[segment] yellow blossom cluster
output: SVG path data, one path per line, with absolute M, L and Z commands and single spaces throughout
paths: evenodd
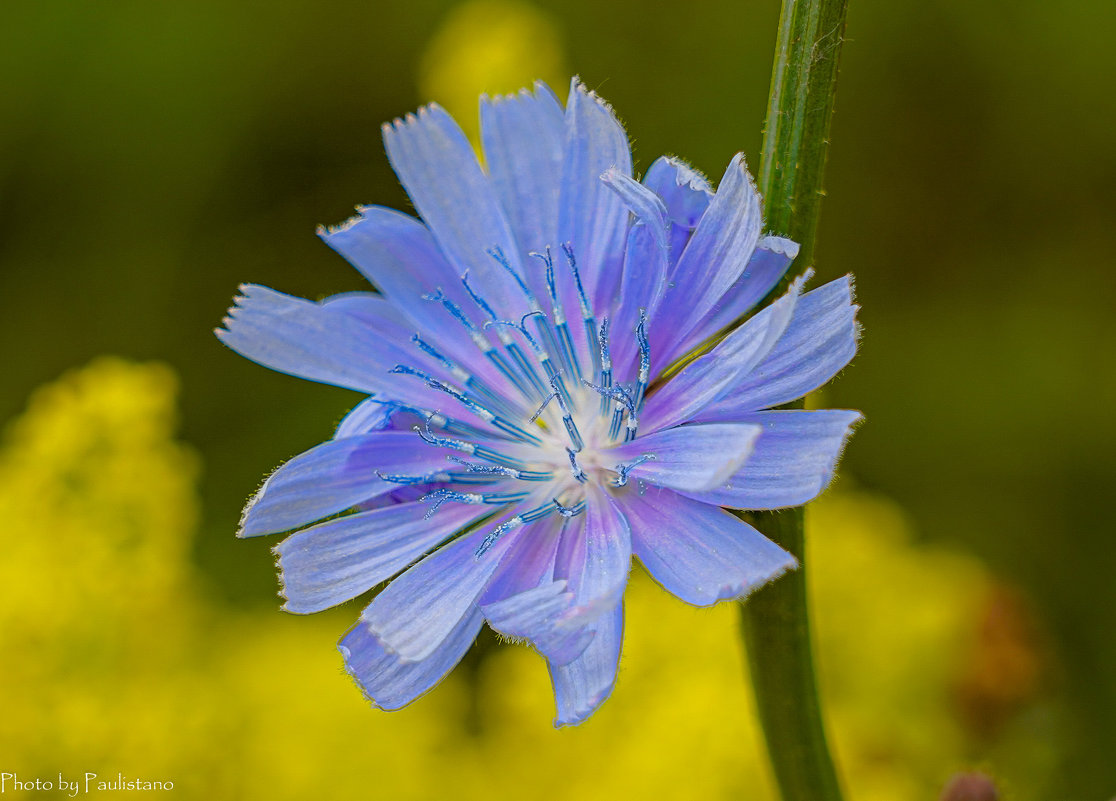
M 230 610 L 208 595 L 189 557 L 198 509 L 196 454 L 174 439 L 175 377 L 167 367 L 103 359 L 38 391 L 0 446 L 0 654 L 0 770 L 27 777 L 85 774 L 174 783 L 174 797 L 258 799 L 354 798 L 455 799 L 775 798 L 749 693 L 733 602 L 699 611 L 669 596 L 637 569 L 628 595 L 625 652 L 615 693 L 598 714 L 580 728 L 554 730 L 551 693 L 543 661 L 527 648 L 503 645 L 488 634 L 447 681 L 404 711 L 389 714 L 370 709 L 343 671 L 334 643 L 358 612 L 355 603 L 311 618 Z M 844 492 L 827 497 L 811 511 L 809 559 L 823 681 L 835 746 L 853 799 L 899 801 L 930 798 L 951 772 L 970 763 L 974 740 L 959 706 L 958 687 L 981 693 L 972 668 L 994 664 L 980 632 L 993 583 L 973 559 L 911 543 L 908 523 L 893 504 L 864 493 Z M 1025 646 L 1011 637 L 1012 666 L 1031 658 Z

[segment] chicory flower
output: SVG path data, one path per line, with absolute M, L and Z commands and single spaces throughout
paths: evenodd
M 395 710 L 428 691 L 464 656 L 483 624 L 534 647 L 548 661 L 561 725 L 579 723 L 596 710 L 613 688 L 621 649 L 624 591 L 634 554 L 663 588 L 699 607 L 743 596 L 796 565 L 794 558 L 727 509 L 763 510 L 803 505 L 826 488 L 857 411 L 772 410 L 828 382 L 856 353 L 857 327 L 848 276 L 806 293 L 798 280 L 786 294 L 733 329 L 778 283 L 798 251 L 795 242 L 762 234 L 761 202 L 741 156 L 732 159 L 715 193 L 704 178 L 678 159 L 661 157 L 636 181 L 627 138 L 609 106 L 575 79 L 565 108 L 545 85 L 481 103 L 483 167 L 456 122 L 434 104 L 383 127 L 387 154 L 422 220 L 376 205 L 320 235 L 378 289 L 310 302 L 255 285 L 245 285 L 218 336 L 233 350 L 272 369 L 369 394 L 340 424 L 333 438 L 292 459 L 274 472 L 244 510 L 240 537 L 293 531 L 276 549 L 286 610 L 309 614 L 347 601 L 390 579 L 339 644 L 347 669 L 377 707 Z

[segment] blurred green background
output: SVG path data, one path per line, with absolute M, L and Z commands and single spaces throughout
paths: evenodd
M 316 224 L 341 222 L 361 202 L 408 208 L 379 144 L 379 124 L 433 99 L 472 119 L 477 91 L 509 91 L 543 76 L 561 92 L 573 72 L 613 103 L 632 137 L 638 171 L 663 152 L 679 154 L 715 179 L 738 149 L 757 162 L 779 4 L 711 0 L 670 8 L 641 3 L 270 0 L 87 3 L 40 0 L 6 5 L 0 37 L 0 331 L 4 355 L 0 421 L 21 416 L 34 389 L 103 354 L 163 362 L 169 369 L 104 362 L 54 388 L 70 401 L 40 400 L 6 438 L 5 623 L 0 706 L 30 705 L 0 722 L 0 771 L 170 773 L 180 794 L 202 797 L 293 797 L 368 775 L 370 797 L 474 797 L 511 753 L 518 766 L 484 797 L 573 781 L 582 796 L 633 791 L 687 798 L 698 780 L 684 767 L 681 741 L 724 756 L 699 768 L 711 796 L 770 798 L 756 732 L 733 729 L 751 714 L 732 662 L 713 713 L 658 706 L 648 695 L 677 693 L 689 673 L 644 676 L 629 652 L 615 699 L 578 733 L 549 731 L 545 675 L 535 663 L 518 712 L 485 688 L 509 650 L 490 642 L 449 682 L 413 708 L 391 717 L 363 709 L 330 647 L 360 606 L 306 620 L 276 613 L 270 542 L 233 539 L 239 508 L 271 467 L 327 437 L 356 395 L 274 374 L 226 351 L 211 334 L 242 281 L 314 298 L 362 286 L 358 275 L 313 235 Z M 1116 794 L 1116 554 L 1106 492 L 1116 484 L 1116 92 L 1116 5 L 1102 2 L 851 0 L 819 241 L 818 282 L 855 272 L 865 336 L 854 365 L 823 393 L 826 405 L 863 409 L 867 418 L 846 453 L 829 529 L 814 534 L 843 556 L 839 532 L 902 531 L 891 545 L 860 544 L 881 560 L 843 573 L 816 611 L 850 798 L 930 798 L 953 767 L 983 766 L 1021 799 L 1107 799 Z M 169 559 L 184 583 L 180 604 L 153 602 L 75 635 L 63 610 L 99 609 L 134 578 L 99 571 L 118 558 L 144 572 Z M 182 446 L 164 481 L 126 471 L 133 495 L 72 480 L 76 464 L 96 475 L 110 456 L 130 465 Z M 143 736 L 105 750 L 137 708 L 147 710 L 149 739 L 170 743 L 160 757 Z M 162 422 L 144 443 L 123 442 L 130 418 L 81 411 L 91 404 Z M 717 656 L 668 639 L 653 659 L 699 668 Z M 879 600 L 905 570 L 935 575 L 941 559 L 965 564 Z M 615 754 L 620 742 L 642 726 L 663 751 Z M 126 640 L 142 632 L 167 649 L 138 660 Z M 915 670 L 954 648 L 960 655 L 931 679 Z M 696 622 L 643 612 L 648 627 L 688 629 Z M 322 733 L 317 748 L 277 745 L 283 734 Z M 113 526 L 122 509 L 146 522 L 129 538 Z M 88 589 L 74 602 L 56 577 L 82 575 Z M 374 779 L 385 760 L 399 776 L 390 793 Z M 36 680 L 16 663 L 50 663 L 58 670 Z M 875 670 L 894 679 L 894 695 L 871 685 Z M 731 640 L 729 607 L 709 618 Z M 71 447 L 42 448 L 65 430 Z M 87 525 L 105 507 L 117 516 Z

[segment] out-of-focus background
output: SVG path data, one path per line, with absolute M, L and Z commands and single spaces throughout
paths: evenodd
M 306 619 L 278 612 L 270 542 L 233 539 L 238 510 L 270 468 L 327 437 L 356 395 L 271 373 L 224 350 L 211 334 L 241 281 L 315 298 L 361 286 L 360 277 L 313 235 L 316 224 L 341 222 L 360 202 L 408 207 L 381 150 L 379 124 L 434 99 L 475 127 L 476 96 L 547 79 L 563 97 L 572 72 L 612 102 L 633 138 L 638 170 L 666 151 L 685 157 L 715 180 L 738 149 L 757 162 L 779 3 L 710 0 L 670 9 L 618 2 L 241 0 L 168 3 L 40 1 L 7 4 L 0 36 L 0 420 L 6 421 L 0 449 L 0 772 L 28 778 L 169 781 L 186 798 L 774 798 L 748 693 L 732 604 L 692 611 L 637 575 L 630 597 L 627 647 L 615 696 L 582 728 L 555 731 L 544 664 L 531 652 L 485 639 L 448 681 L 402 713 L 371 711 L 343 673 L 333 644 L 360 610 L 359 602 Z M 867 418 L 846 453 L 840 480 L 809 515 L 815 615 L 831 731 L 851 800 L 931 799 L 953 771 L 977 767 L 995 777 L 1009 798 L 1084 801 L 1116 795 L 1116 548 L 1107 492 L 1116 484 L 1116 140 L 1116 5 L 1091 0 L 964 3 L 851 0 L 816 267 L 820 281 L 854 271 L 866 334 L 854 365 L 823 393 L 825 405 L 863 409 Z

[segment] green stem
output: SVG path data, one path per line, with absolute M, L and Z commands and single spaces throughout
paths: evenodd
M 775 777 L 784 801 L 839 801 L 842 797 L 833 762 L 827 745 L 815 676 L 812 652 L 805 577 L 803 514 L 801 508 L 774 513 L 754 513 L 748 516 L 756 527 L 799 559 L 799 568 L 758 591 L 742 607 L 742 625 L 748 646 L 749 668 L 759 715 Z
M 760 590 L 742 606 L 742 627 L 748 646 L 750 672 L 769 755 L 783 801 L 840 801 L 842 795 L 827 744 L 815 675 L 807 601 L 804 520 L 803 508 L 773 513 L 758 512 L 749 516 L 755 526 L 797 558 L 801 567 Z M 760 168 L 760 190 L 764 198 L 767 230 L 795 239 L 801 247 L 796 263 L 801 270 L 813 264 L 815 236 L 823 191 L 822 186 L 840 51 L 843 42 L 847 0 L 783 0 Z
M 843 43 L 847 0 L 784 0 L 782 8 L 760 164 L 759 187 L 764 200 L 766 226 L 769 231 L 790 237 L 802 247 L 795 263 L 801 268 L 813 264 L 814 242 L 823 190 L 822 181 L 828 147 L 840 51 Z

